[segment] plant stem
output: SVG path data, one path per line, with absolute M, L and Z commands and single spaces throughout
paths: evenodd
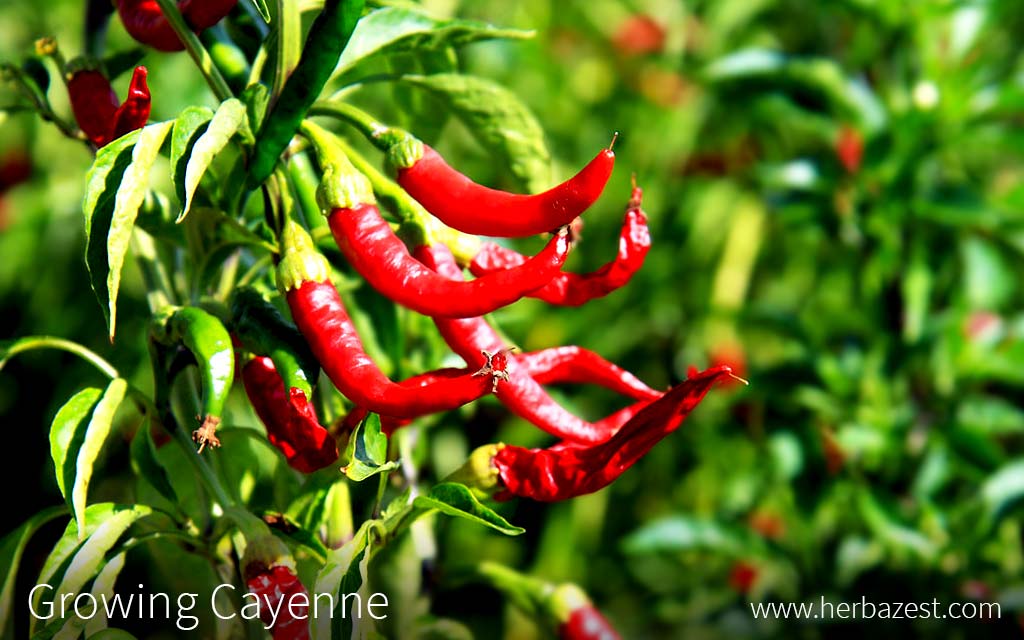
M 347 103 L 336 101 L 319 101 L 314 103 L 309 112 L 309 116 L 330 116 L 339 118 L 351 124 L 372 142 L 383 150 L 386 150 L 386 145 L 380 141 L 380 136 L 392 128 L 380 122 L 364 111 Z
M 33 350 L 46 348 L 63 350 L 77 355 L 94 366 L 111 379 L 120 377 L 118 371 L 106 360 L 91 350 L 77 343 L 62 338 L 51 336 L 32 336 L 16 340 L 8 349 L 5 355 L 0 361 L 0 371 L 10 358 L 21 353 Z
M 203 46 L 199 39 L 186 24 L 174 0 L 156 0 L 163 14 L 182 42 L 189 54 L 196 63 L 211 89 L 220 102 L 234 97 L 226 81 L 213 62 L 212 58 Z

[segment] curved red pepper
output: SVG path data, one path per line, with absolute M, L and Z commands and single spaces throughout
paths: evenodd
M 143 65 L 134 69 L 125 103 L 121 105 L 108 79 L 99 70 L 87 69 L 74 72 L 68 82 L 68 91 L 73 113 L 79 126 L 96 147 L 101 147 L 133 130 L 144 127 L 150 114 L 151 98 L 147 83 L 147 69 Z
M 329 224 L 338 246 L 351 265 L 380 293 L 399 304 L 425 315 L 445 317 L 468 317 L 484 315 L 514 302 L 533 290 L 546 284 L 558 273 L 569 252 L 570 244 L 565 233 L 557 233 L 539 254 L 510 269 L 498 271 L 469 282 L 456 281 L 440 276 L 412 257 L 405 245 L 382 217 L 374 204 L 364 203 L 348 208 L 334 208 L 329 217 Z
M 543 286 L 529 293 L 528 297 L 538 298 L 552 304 L 566 306 L 579 306 L 593 299 L 605 296 L 626 284 L 641 267 L 651 245 L 651 241 L 645 213 L 641 209 L 642 189 L 634 187 L 625 215 L 620 235 L 618 256 L 597 270 L 588 274 L 560 273 Z M 469 265 L 470 272 L 479 277 L 521 265 L 526 258 L 517 252 L 492 242 L 482 243 L 480 250 Z
M 577 608 L 571 611 L 569 619 L 558 627 L 558 637 L 562 640 L 621 640 L 621 637 L 611 624 L 591 603 Z
M 154 0 L 117 0 L 116 7 L 125 29 L 136 41 L 161 51 L 170 52 L 183 50 L 184 46 L 160 9 L 159 4 Z M 193 31 L 199 32 L 214 25 L 227 15 L 237 3 L 237 0 L 181 0 L 178 4 L 178 8 L 186 22 Z
M 325 258 L 314 250 L 312 240 L 306 232 L 293 222 L 289 222 L 284 234 L 285 256 L 278 268 L 279 284 L 284 291 L 293 319 L 325 372 L 341 393 L 357 405 L 373 412 L 398 418 L 408 418 L 455 409 L 494 391 L 500 380 L 507 379 L 503 363 L 486 356 L 478 371 L 455 378 L 438 380 L 424 387 L 408 387 L 394 382 L 385 376 L 367 354 L 337 291 L 326 275 L 329 271 Z
M 608 441 L 595 445 L 584 445 L 574 442 L 562 442 L 547 449 L 528 449 L 516 446 L 501 446 L 493 456 L 492 464 L 497 470 L 504 489 L 494 496 L 499 500 L 507 500 L 514 496 L 528 497 L 540 501 L 558 501 L 597 491 L 610 484 L 668 434 L 675 430 L 703 398 L 715 382 L 732 373 L 726 365 L 703 371 L 674 387 L 657 400 L 650 403 L 624 424 Z
M 639 400 L 652 400 L 660 397 L 663 393 L 652 389 L 631 373 L 606 360 L 597 354 L 579 346 L 565 346 L 514 355 L 514 358 L 538 384 L 596 384 L 628 397 Z
M 502 404 L 521 417 L 549 433 L 564 439 L 591 444 L 606 441 L 627 420 L 650 401 L 643 400 L 596 422 L 588 422 L 567 411 L 553 399 L 515 358 L 503 355 L 509 347 L 484 318 L 456 319 L 434 318 L 435 323 L 446 342 L 471 368 L 485 364 L 480 353 L 497 353 L 493 362 L 505 364 L 508 380 L 496 390 L 496 396 Z M 448 248 L 442 245 L 434 247 L 419 247 L 415 256 L 440 274 L 453 279 L 461 279 L 462 274 Z
M 466 233 L 502 237 L 525 237 L 550 231 L 569 224 L 599 197 L 611 174 L 614 164 L 614 151 L 605 148 L 574 177 L 544 192 L 533 195 L 515 194 L 489 188 L 474 182 L 448 165 L 436 151 L 424 144 L 421 155 L 409 164 L 398 168 L 397 179 L 401 186 L 432 214 L 449 226 Z
M 257 414 L 267 429 L 268 440 L 281 451 L 292 468 L 305 473 L 310 473 L 334 463 L 338 457 L 337 444 L 328 431 L 320 425 L 313 407 L 302 390 L 297 388 L 285 389 L 283 381 L 269 357 L 254 357 L 242 368 L 242 378 L 247 395 Z

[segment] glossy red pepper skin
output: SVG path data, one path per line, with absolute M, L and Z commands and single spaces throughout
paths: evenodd
M 338 390 L 355 404 L 375 413 L 400 418 L 408 418 L 455 409 L 494 391 L 507 376 L 504 370 L 504 361 L 491 363 L 488 356 L 478 371 L 455 378 L 440 380 L 424 387 L 408 387 L 392 381 L 384 375 L 368 355 L 344 306 L 337 290 L 328 278 L 329 268 L 324 258 L 315 249 L 307 232 L 293 222 L 289 222 L 283 234 L 285 255 L 278 267 L 279 286 L 283 289 L 295 324 L 306 340 L 312 352 Z
M 611 437 L 620 426 L 650 401 L 643 400 L 597 422 L 589 422 L 574 415 L 556 402 L 515 358 L 503 354 L 509 347 L 484 318 L 456 319 L 434 318 L 435 324 L 448 345 L 473 368 L 484 364 L 482 352 L 502 354 L 501 359 L 505 361 L 508 378 L 495 392 L 502 404 L 521 417 L 549 433 L 563 439 L 591 444 L 603 442 Z M 447 247 L 438 246 L 418 250 L 417 257 L 440 274 L 456 280 L 463 276 Z
M 150 113 L 151 98 L 147 83 L 147 69 L 140 65 L 133 72 L 125 102 L 120 103 L 108 79 L 98 70 L 87 69 L 75 72 L 68 81 L 68 91 L 73 113 L 79 126 L 94 145 L 98 148 L 146 124 Z
M 98 148 L 106 143 L 120 102 L 109 81 L 101 71 L 93 69 L 87 69 L 73 73 L 69 79 L 67 85 L 70 102 L 75 119 L 79 127 Z
M 277 619 L 270 630 L 273 640 L 306 640 L 310 639 L 308 606 L 302 606 L 302 599 L 294 597 L 300 594 L 306 594 L 306 602 L 309 601 L 307 590 L 291 568 L 280 564 L 257 572 L 246 580 L 249 592 L 257 596 L 260 604 L 260 618 L 266 624 L 272 624 L 272 611 L 278 611 Z
M 580 306 L 591 300 L 605 296 L 625 285 L 642 266 L 651 244 L 646 214 L 641 209 L 642 190 L 635 187 L 626 211 L 620 235 L 618 256 L 597 270 L 588 274 L 560 273 L 546 284 L 527 295 L 552 304 L 563 306 Z M 520 265 L 526 258 L 515 251 L 491 242 L 485 242 L 468 267 L 474 276 L 481 277 Z
M 400 185 L 433 215 L 452 228 L 471 234 L 502 237 L 525 237 L 551 231 L 569 224 L 599 197 L 614 168 L 614 152 L 605 148 L 574 177 L 544 192 L 533 195 L 515 194 L 489 188 L 474 182 L 448 165 L 438 153 L 424 144 L 422 155 L 409 166 L 398 169 L 397 178 Z
M 728 367 L 722 366 L 703 371 L 674 387 L 657 400 L 650 403 L 629 420 L 606 442 L 595 445 L 585 445 L 575 442 L 563 442 L 546 449 L 528 449 L 516 446 L 500 447 L 491 460 L 505 489 L 494 496 L 500 501 L 519 496 L 547 502 L 563 500 L 597 491 L 610 484 L 666 436 L 674 431 L 705 396 L 714 383 L 731 374 Z
M 516 354 L 513 359 L 539 384 L 595 384 L 636 400 L 655 400 L 663 394 L 651 388 L 631 373 L 606 360 L 597 354 L 584 348 L 573 345 L 553 348 L 535 352 Z
M 184 50 L 184 46 L 163 14 L 156 0 L 116 0 L 116 7 L 125 30 L 137 41 L 160 51 L 169 52 Z M 198 32 L 214 25 L 229 13 L 237 3 L 237 0 L 183 0 L 178 3 L 178 8 L 189 27 Z
M 313 407 L 303 391 L 294 387 L 287 390 L 270 357 L 254 357 L 242 368 L 242 380 L 250 402 L 266 428 L 269 441 L 283 454 L 291 467 L 303 473 L 310 473 L 334 463 L 338 457 L 337 444 L 328 431 L 320 424 Z
M 606 618 L 592 605 L 586 605 L 572 611 L 568 620 L 560 625 L 558 629 L 558 639 L 563 640 L 621 640 L 621 637 Z
M 558 274 L 568 255 L 570 244 L 565 233 L 556 234 L 536 257 L 525 259 L 520 265 L 467 282 L 454 281 L 439 275 L 414 258 L 373 204 L 358 204 L 351 208 L 338 208 L 333 210 L 328 220 L 337 245 L 351 265 L 380 293 L 401 305 L 425 315 L 445 317 L 470 317 L 484 315 L 515 302 L 531 291 L 546 284 Z

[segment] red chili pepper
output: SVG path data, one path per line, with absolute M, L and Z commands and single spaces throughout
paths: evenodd
M 373 204 L 363 203 L 350 208 L 335 208 L 330 215 L 329 224 L 338 246 L 351 265 L 381 294 L 410 309 L 429 316 L 452 317 L 468 317 L 484 315 L 515 302 L 532 290 L 542 286 L 557 275 L 569 252 L 570 246 L 566 232 L 557 233 L 539 254 L 510 269 L 500 270 L 468 282 L 461 282 L 442 277 L 414 259 L 402 241 L 398 238 Z
M 283 289 L 294 321 L 330 379 L 343 394 L 357 405 L 379 414 L 402 418 L 406 418 L 450 410 L 464 405 L 500 388 L 498 382 L 507 379 L 503 360 L 487 355 L 478 371 L 455 378 L 440 380 L 423 387 L 407 387 L 392 381 L 385 376 L 367 354 L 336 289 L 328 278 L 329 268 L 325 259 L 315 249 L 307 232 L 293 222 L 289 222 L 283 235 L 284 257 L 278 267 L 279 286 Z
M 498 446 L 491 460 L 503 487 L 494 497 L 499 500 L 507 500 L 514 496 L 528 497 L 540 501 L 559 501 L 601 490 L 616 479 L 667 435 L 674 431 L 703 398 L 715 382 L 731 374 L 728 367 L 717 367 L 704 371 L 672 388 L 660 398 L 650 403 L 627 422 L 607 442 L 591 445 L 563 441 L 547 449 L 528 449 L 516 446 Z
M 310 639 L 308 608 L 308 592 L 291 567 L 284 565 L 276 565 L 260 570 L 246 572 L 252 575 L 245 580 L 249 591 L 259 598 L 260 619 L 266 624 L 274 623 L 271 629 L 272 640 L 306 640 Z M 272 612 L 278 612 L 276 622 Z M 306 598 L 295 597 L 305 593 Z
M 610 147 L 603 150 L 574 177 L 542 193 L 533 195 L 514 194 L 489 188 L 474 182 L 448 165 L 436 151 L 408 135 L 400 135 L 400 139 L 392 148 L 399 149 L 389 154 L 397 170 L 397 179 L 401 186 L 431 213 L 450 227 L 471 234 L 504 237 L 522 237 L 540 234 L 569 224 L 599 197 L 611 174 L 614 164 L 614 153 Z
M 616 259 L 607 263 L 597 270 L 589 274 L 560 273 L 543 286 L 529 293 L 529 297 L 538 298 L 552 304 L 567 306 L 579 306 L 593 299 L 605 296 L 626 284 L 641 267 L 651 245 L 646 214 L 641 210 L 642 190 L 635 185 L 627 208 L 620 236 L 619 251 Z M 482 243 L 480 251 L 468 266 L 474 276 L 484 276 L 520 265 L 527 259 L 517 252 L 492 242 Z
M 569 619 L 558 627 L 558 637 L 562 640 L 621 640 L 621 637 L 611 624 L 593 605 L 589 603 L 571 610 Z
M 125 29 L 136 41 L 161 51 L 170 52 L 183 50 L 184 46 L 160 9 L 159 4 L 154 0 L 117 0 L 116 4 L 117 10 Z M 227 15 L 237 3 L 237 0 L 181 0 L 178 4 L 178 8 L 186 22 L 193 31 L 199 32 L 214 25 Z
M 291 467 L 306 474 L 333 464 L 339 458 L 336 442 L 327 430 L 321 426 L 312 405 L 304 392 L 294 387 L 287 390 L 270 357 L 254 357 L 242 368 L 242 379 L 251 404 L 266 428 L 269 441 L 282 452 Z
M 540 385 L 553 384 L 596 384 L 628 397 L 639 400 L 651 400 L 659 398 L 662 393 L 652 389 L 631 373 L 606 360 L 597 354 L 579 346 L 564 346 L 516 355 L 514 360 Z
M 109 81 L 101 71 L 94 69 L 84 69 L 73 72 L 67 83 L 70 102 L 77 123 L 97 148 L 101 147 L 129 132 L 144 126 L 150 114 L 151 98 L 146 81 L 147 67 L 139 66 L 134 70 L 125 102 L 121 105 Z
M 510 349 L 484 318 L 456 319 L 434 318 L 434 322 L 448 345 L 473 368 L 485 364 L 480 353 L 494 353 L 493 362 L 501 361 L 508 376 L 507 382 L 497 389 L 496 394 L 502 404 L 518 415 L 544 430 L 563 439 L 592 444 L 606 441 L 624 423 L 650 401 L 645 399 L 596 422 L 588 422 L 567 411 L 553 399 L 515 358 L 503 354 Z M 447 247 L 441 245 L 434 247 L 420 247 L 415 256 L 440 274 L 453 279 L 461 279 L 462 273 Z

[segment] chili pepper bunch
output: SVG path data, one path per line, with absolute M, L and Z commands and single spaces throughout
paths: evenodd
M 58 482 L 75 517 L 65 536 L 85 540 L 102 517 L 122 533 L 150 513 L 142 502 L 133 510 L 87 503 L 88 474 L 121 401 L 131 397 L 144 419 L 131 443 L 132 466 L 162 498 L 160 516 L 174 521 L 173 536 L 217 559 L 217 572 L 234 563 L 242 589 L 273 606 L 313 591 L 301 559 L 315 558 L 317 590 L 334 592 L 365 578 L 368 558 L 427 513 L 459 514 L 507 533 L 519 532 L 480 499 L 560 501 L 600 490 L 613 482 L 681 424 L 715 383 L 731 375 L 727 365 L 696 372 L 668 390 L 655 390 L 628 371 L 580 345 L 566 345 L 526 352 L 505 337 L 488 315 L 526 298 L 577 308 L 625 286 L 642 266 L 652 241 L 635 178 L 622 214 L 617 253 L 591 273 L 565 269 L 583 220 L 604 190 L 615 166 L 614 139 L 570 179 L 533 195 L 500 191 L 472 181 L 411 132 L 384 123 L 346 101 L 318 101 L 358 24 L 392 8 L 365 13 L 360 1 L 326 0 L 296 57 L 283 42 L 269 70 L 266 50 L 237 56 L 254 67 L 244 94 L 236 97 L 203 46 L 238 3 L 117 0 L 113 7 L 127 34 L 162 53 L 188 50 L 221 103 L 216 112 L 192 106 L 172 121 L 151 123 L 147 67 L 135 66 L 125 100 L 120 102 L 109 81 L 129 67 L 88 55 L 66 63 L 52 40 L 39 53 L 52 59 L 65 82 L 77 128 L 57 117 L 42 94 L 40 112 L 97 154 L 86 187 L 87 267 L 113 339 L 121 268 L 129 249 L 138 259 L 152 312 L 146 335 L 154 383 L 152 396 L 135 389 L 98 355 L 89 356 L 113 379 L 106 390 L 86 389 L 69 401 L 54 420 L 51 441 Z M 382 510 L 388 472 L 400 465 L 388 440 L 419 419 L 455 410 L 488 396 L 554 441 L 544 449 L 497 442 L 475 449 L 458 469 L 420 497 L 415 473 L 403 468 L 410 492 Z M 368 322 L 336 282 L 344 269 L 388 301 L 428 319 L 458 365 L 391 378 L 365 333 Z M 496 569 L 477 576 L 519 599 L 542 614 L 561 638 L 618 637 L 577 586 L 514 580 Z M 285 513 L 252 514 L 248 509 L 250 475 L 226 490 L 220 480 L 235 466 L 245 466 L 243 431 L 304 475 L 307 489 L 322 481 L 330 485 L 296 498 Z M 621 397 L 624 407 L 596 420 L 585 419 L 555 401 L 547 386 L 593 384 Z M 383 478 L 370 520 L 354 528 L 342 463 L 348 479 Z M 185 506 L 181 474 L 160 449 L 176 440 L 210 504 Z M 180 211 L 144 188 L 155 159 L 167 147 Z M 233 427 L 233 390 L 242 387 L 266 434 Z M 275 638 L 309 638 L 311 626 L 299 617 L 261 616 Z M 535 256 L 514 251 L 506 240 L 549 234 Z M 186 251 L 165 258 L 182 228 L 188 250 L 213 246 L 193 266 Z M 382 171 L 346 135 L 358 135 L 383 155 Z M 348 127 L 344 135 L 312 120 L 326 114 Z M 292 15 L 275 15 L 275 37 L 289 37 L 280 21 L 299 20 L 297 7 Z M 182 387 L 190 387 L 194 413 L 182 420 Z

